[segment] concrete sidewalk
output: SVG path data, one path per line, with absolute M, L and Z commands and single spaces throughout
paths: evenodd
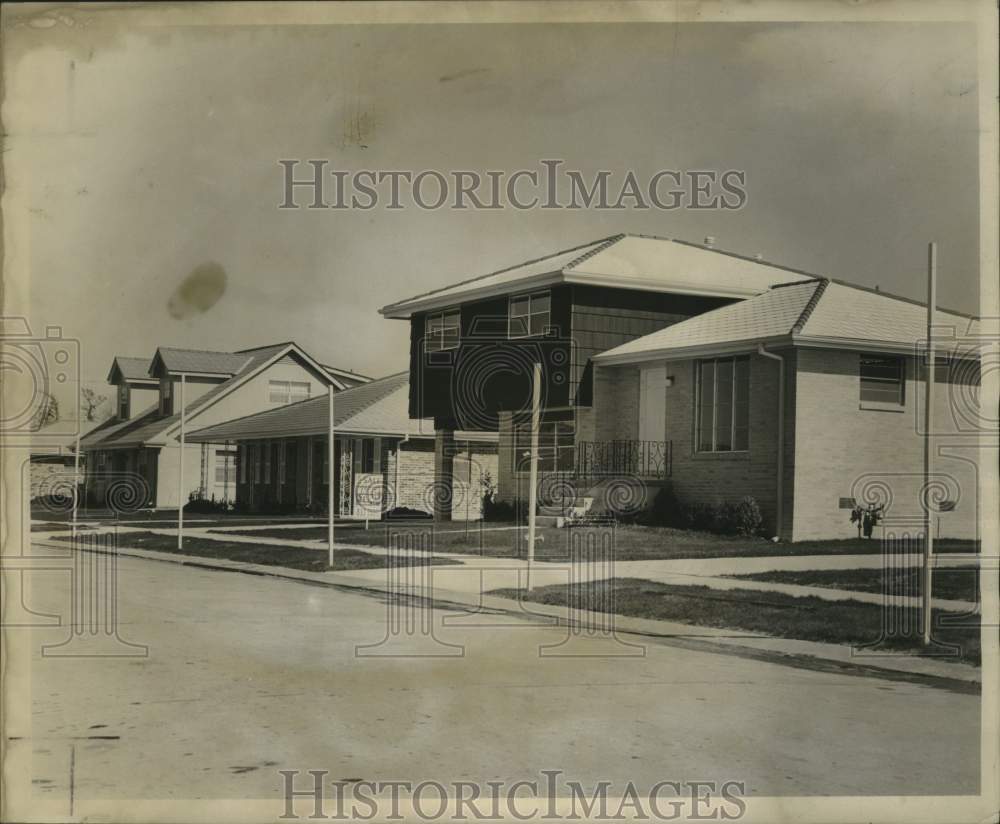
M 525 583 L 527 564 L 517 559 L 450 555 L 464 561 L 462 566 L 414 566 L 395 571 L 395 579 L 384 569 L 314 572 L 265 565 L 124 547 L 117 549 L 121 555 L 209 569 L 233 571 L 317 585 L 343 587 L 402 596 L 407 603 L 430 599 L 438 606 L 453 606 L 468 620 L 494 626 L 540 621 L 567 627 L 567 641 L 582 634 L 590 638 L 605 635 L 607 642 L 624 647 L 641 645 L 643 636 L 723 653 L 764 657 L 793 665 L 826 668 L 890 678 L 914 677 L 947 686 L 966 684 L 965 692 L 981 682 L 981 669 L 961 662 L 889 652 L 868 652 L 843 645 L 779 638 L 735 630 L 705 627 L 521 601 L 484 593 L 501 588 L 521 588 Z M 570 583 L 570 565 L 538 564 L 532 576 L 534 586 Z M 54 533 L 36 533 L 35 544 L 66 549 L 66 542 L 47 542 Z M 829 600 L 864 600 L 855 596 L 876 594 L 825 590 L 836 595 Z M 717 588 L 748 588 L 745 581 L 704 578 L 721 583 Z M 819 587 L 796 587 L 810 594 L 821 592 Z M 334 548 L 357 550 L 370 548 L 344 544 Z M 762 590 L 779 591 L 770 582 Z
M 883 563 L 881 555 L 856 555 L 822 556 L 793 556 L 702 558 L 665 560 L 617 561 L 614 566 L 537 560 L 535 584 L 541 586 L 617 578 L 634 578 L 672 585 L 705 586 L 719 590 L 738 589 L 780 593 L 797 597 L 812 596 L 828 601 L 853 601 L 897 607 L 921 607 L 921 598 L 894 596 L 887 598 L 880 593 L 728 577 L 778 570 L 880 569 Z M 466 576 L 455 581 L 468 580 L 468 585 L 451 587 L 459 591 L 476 592 L 511 587 L 510 577 L 497 577 L 502 570 L 528 570 L 526 560 L 434 551 L 435 556 L 459 562 L 463 566 L 487 571 L 489 580 Z M 326 540 L 288 540 L 213 532 L 208 529 L 192 528 L 184 530 L 187 537 L 255 545 L 265 544 L 327 551 Z M 932 606 L 937 609 L 965 613 L 975 611 L 976 602 L 935 598 Z M 384 556 L 389 552 L 383 547 L 343 542 L 335 545 L 348 549 Z M 178 530 L 118 526 L 118 533 L 145 532 L 175 537 Z M 372 583 L 372 574 L 383 575 L 382 570 L 358 570 L 350 573 Z M 918 554 L 897 560 L 900 566 L 918 566 L 923 562 Z M 421 556 L 426 554 L 423 550 L 397 549 L 392 552 L 401 557 Z M 455 567 L 439 567 L 438 571 L 450 570 L 454 573 Z M 50 533 L 38 532 L 40 538 Z M 938 556 L 939 562 L 948 556 Z M 112 531 L 107 528 L 97 532 Z

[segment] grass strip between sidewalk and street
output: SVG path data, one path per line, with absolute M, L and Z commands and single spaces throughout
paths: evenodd
M 221 535 L 219 540 L 192 536 L 185 537 L 183 548 L 178 549 L 176 536 L 145 532 L 129 532 L 118 535 L 118 545 L 123 548 L 142 549 L 203 558 L 219 559 L 308 571 L 323 571 L 328 570 L 326 550 L 310 548 L 226 541 Z M 333 569 L 338 571 L 385 568 L 386 556 L 345 548 L 335 548 Z M 428 564 L 453 565 L 458 561 L 428 555 L 393 559 L 396 566 L 412 566 Z M 53 541 L 72 541 L 71 536 L 54 536 Z
M 781 570 L 724 576 L 729 578 L 855 591 L 920 597 L 923 571 L 919 566 L 910 568 L 884 570 L 880 568 L 866 569 L 788 570 Z M 937 598 L 975 602 L 978 594 L 978 572 L 976 566 L 939 567 L 933 570 L 932 581 L 933 596 Z
M 879 554 L 883 548 L 878 539 L 850 539 L 775 543 L 761 538 L 734 537 L 690 530 L 631 525 L 608 526 L 594 525 L 559 529 L 552 526 L 538 527 L 537 559 L 567 559 L 570 545 L 585 543 L 592 536 L 601 540 L 614 532 L 614 558 L 619 561 L 689 559 L 695 558 L 867 554 Z M 436 524 L 432 521 L 403 524 L 371 522 L 368 529 L 358 522 L 347 522 L 337 527 L 341 530 L 338 539 L 346 543 L 370 546 L 387 546 L 390 536 L 413 535 L 425 539 L 430 551 L 512 558 L 525 558 L 527 554 L 527 527 L 518 528 L 512 523 L 470 523 L 467 532 L 457 523 Z M 326 536 L 325 525 L 292 529 L 270 528 L 226 530 L 225 533 L 251 537 L 290 540 L 323 540 Z M 961 552 L 978 553 L 978 542 L 941 539 L 935 542 L 935 551 L 939 553 Z
M 749 590 L 718 590 L 703 586 L 675 585 L 630 578 L 579 584 L 543 586 L 528 592 L 516 589 L 492 590 L 492 595 L 553 605 L 571 605 L 579 608 L 649 619 L 736 630 L 784 638 L 847 645 L 871 645 L 875 649 L 887 651 L 916 651 L 920 649 L 920 611 L 916 608 L 894 608 L 887 614 L 881 605 L 852 601 L 828 601 L 813 596 L 799 597 L 778 593 Z M 947 626 L 959 618 L 954 614 L 935 610 L 933 638 L 941 643 L 957 645 L 958 650 L 940 660 L 980 664 L 979 626 Z M 896 626 L 909 628 L 906 634 L 883 634 L 884 619 L 890 614 Z

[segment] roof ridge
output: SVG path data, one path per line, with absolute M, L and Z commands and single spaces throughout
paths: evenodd
M 815 286 L 813 294 L 810 296 L 798 318 L 792 326 L 791 330 L 791 334 L 796 335 L 800 333 L 820 300 L 830 282 L 830 279 L 820 279 Z
M 563 267 L 564 271 L 578 265 L 610 247 L 624 238 L 625 234 L 621 233 L 607 238 L 603 241 L 598 242 L 598 244 L 571 261 Z
M 291 345 L 302 350 L 302 347 L 294 341 L 285 341 L 276 343 L 266 344 L 254 347 L 250 347 L 233 351 L 227 354 L 242 354 L 259 351 L 263 349 L 284 347 Z
M 676 238 L 672 238 L 672 242 L 698 249 L 735 258 L 749 262 L 758 264 L 815 278 L 822 278 L 826 276 L 805 270 L 781 264 L 771 261 L 721 249 L 705 246 L 704 243 L 699 243 Z
M 222 350 L 212 350 L 171 346 L 161 346 L 157 346 L 157 350 L 181 351 L 188 352 L 196 352 L 204 354 L 229 355 L 232 356 L 243 353 L 238 351 L 237 352 Z
M 619 239 L 623 236 L 618 234 L 596 240 L 592 240 L 575 246 L 564 249 L 536 258 L 524 261 L 464 280 L 411 296 L 387 305 L 391 306 L 429 297 L 439 292 L 462 286 L 525 266 L 529 266 L 551 258 L 597 244 L 602 244 L 610 240 Z
M 909 303 L 926 309 L 926 302 L 889 292 L 884 291 L 878 288 L 868 287 L 848 281 L 836 278 L 826 278 L 831 282 L 844 287 L 855 289 L 866 292 Z M 981 321 L 981 316 L 975 315 L 957 310 L 946 308 L 938 305 L 934 308 L 938 312 L 942 312 L 959 316 L 972 320 Z

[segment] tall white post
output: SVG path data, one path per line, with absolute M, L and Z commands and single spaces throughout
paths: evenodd
M 931 509 L 930 481 L 933 467 L 933 457 L 931 443 L 933 420 L 933 404 L 936 358 L 933 336 L 933 328 L 936 303 L 936 282 L 937 252 L 935 243 L 931 242 L 928 247 L 927 347 L 924 424 L 925 428 L 924 441 L 924 543 L 922 601 L 923 635 L 923 643 L 928 646 L 931 642 L 932 614 L 932 568 L 934 547 L 933 520 Z
M 331 383 L 328 387 L 328 526 L 328 566 L 332 568 L 334 564 L 334 523 L 335 519 L 334 510 L 335 497 L 334 492 L 335 454 L 335 426 L 334 403 L 334 389 Z
M 531 421 L 531 442 L 529 484 L 528 517 L 528 564 L 526 589 L 530 591 L 533 585 L 532 574 L 534 564 L 536 531 L 536 514 L 538 471 L 538 458 L 540 419 L 541 363 L 534 364 L 533 379 L 532 410 Z
M 178 525 L 177 548 L 183 549 L 183 518 L 185 481 L 184 480 L 184 465 L 186 430 L 186 376 L 183 372 L 181 376 L 180 399 L 180 446 L 178 492 Z
M 79 471 L 80 465 L 80 452 L 79 413 L 78 414 L 78 429 L 75 441 L 74 471 L 72 523 L 72 530 L 71 534 L 75 539 L 77 531 L 78 503 L 80 485 Z

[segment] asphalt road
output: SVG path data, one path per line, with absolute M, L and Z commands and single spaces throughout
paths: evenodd
M 40 655 L 39 646 L 65 638 L 66 629 L 19 629 L 31 636 L 31 717 L 13 723 L 8 756 L 30 759 L 34 793 L 47 799 L 124 798 L 281 798 L 281 769 L 327 769 L 331 779 L 473 781 L 533 779 L 545 768 L 581 782 L 743 781 L 749 795 L 940 794 L 978 792 L 979 698 L 925 686 L 819 672 L 648 641 L 644 657 L 608 656 L 620 649 L 603 641 L 581 642 L 572 657 L 540 657 L 539 647 L 561 641 L 565 631 L 540 626 L 437 628 L 441 642 L 464 645 L 461 657 L 399 657 L 403 654 L 456 649 L 431 645 L 426 636 L 400 639 L 391 656 L 357 656 L 356 644 L 376 644 L 385 637 L 387 605 L 380 597 L 276 580 L 123 557 L 120 561 L 119 633 L 124 640 L 148 645 L 148 657 L 57 658 Z M 31 606 L 65 614 L 69 595 L 69 575 L 32 573 Z M 436 625 L 446 613 L 435 610 L 429 614 Z

